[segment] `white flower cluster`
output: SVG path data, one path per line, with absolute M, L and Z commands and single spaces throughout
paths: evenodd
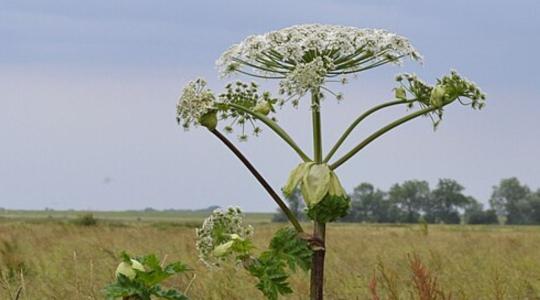
M 216 62 L 223 76 L 235 72 L 261 77 L 282 79 L 282 86 L 285 93 L 293 92 L 297 94 L 315 86 L 323 85 L 324 79 L 358 72 L 379 66 L 388 63 L 400 63 L 403 57 L 410 57 L 415 60 L 421 60 L 421 56 L 405 37 L 380 29 L 364 29 L 334 25 L 309 24 L 294 26 L 260 35 L 250 36 L 240 43 L 233 46 L 224 53 Z
M 215 109 L 215 99 L 214 95 L 210 90 L 206 88 L 207 82 L 200 78 L 188 83 L 184 88 L 177 104 L 177 120 L 186 130 L 192 125 L 198 125 L 201 117 Z
M 321 57 L 316 57 L 313 61 L 306 63 L 299 63 L 295 69 L 288 73 L 285 79 L 280 82 L 280 93 L 290 95 L 303 95 L 306 91 L 314 89 L 322 85 L 327 71 L 324 63 Z
M 231 241 L 236 240 L 244 240 L 250 238 L 253 234 L 253 226 L 244 224 L 242 210 L 237 207 L 229 207 L 225 212 L 220 209 L 214 210 L 212 214 L 204 221 L 201 228 L 196 229 L 196 237 L 197 235 L 196 247 L 199 253 L 199 257 L 207 266 L 212 267 L 219 266 L 222 261 L 226 258 L 223 254 L 225 247 L 232 245 Z

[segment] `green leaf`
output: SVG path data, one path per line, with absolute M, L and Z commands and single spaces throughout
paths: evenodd
M 169 264 L 162 270 L 166 273 L 170 275 L 173 275 L 183 273 L 190 270 L 190 268 L 185 264 L 181 262 L 175 262 L 170 264 Z
M 120 255 L 122 259 L 122 261 L 127 263 L 131 264 L 131 257 L 124 251 L 122 251 Z
M 319 222 L 324 223 L 332 222 L 338 219 L 347 215 L 349 211 L 350 207 L 350 200 L 348 196 L 333 196 L 327 195 L 322 201 L 315 206 L 308 208 L 307 214 L 310 219 L 315 220 Z
M 283 189 L 283 193 L 287 196 L 290 196 L 298 185 L 304 176 L 309 167 L 315 163 L 312 162 L 308 162 L 306 163 L 302 163 L 300 164 L 292 170 L 286 183 Z
M 189 298 L 182 293 L 176 290 L 172 289 L 167 290 L 163 290 L 158 286 L 153 293 L 154 295 L 164 299 L 171 300 L 189 300 Z
M 305 271 L 309 270 L 311 266 L 312 249 L 309 246 L 308 242 L 298 237 L 298 233 L 292 228 L 282 228 L 275 234 L 270 243 L 270 248 L 273 252 L 273 255 L 278 257 L 283 260 L 285 260 L 288 266 L 292 271 L 296 271 L 296 266 L 298 266 Z
M 259 279 L 259 281 L 256 286 L 265 296 L 268 300 L 277 300 L 279 295 L 283 295 L 293 293 L 287 280 L 288 279 L 288 275 L 285 270 L 285 263 L 281 260 L 267 252 L 265 252 L 247 269 L 251 274 Z
M 278 299 L 278 296 L 293 293 L 288 281 L 289 275 L 286 269 L 287 267 L 294 272 L 298 266 L 306 271 L 310 269 L 311 263 L 312 251 L 309 246 L 308 242 L 298 237 L 297 232 L 291 228 L 282 228 L 276 232 L 270 243 L 269 249 L 261 254 L 247 269 L 253 276 L 257 277 L 259 281 L 256 286 L 264 294 L 267 299 L 274 300 Z
M 312 164 L 309 168 L 302 179 L 302 184 L 301 189 L 304 199 L 309 207 L 313 206 L 320 202 L 325 196 L 328 193 L 330 180 L 330 175 L 331 171 L 327 164 Z

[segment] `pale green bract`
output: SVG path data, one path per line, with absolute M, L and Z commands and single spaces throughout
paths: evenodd
M 298 185 L 301 181 L 306 171 L 310 166 L 314 164 L 314 162 L 308 162 L 306 163 L 302 163 L 292 170 L 290 174 L 286 184 L 283 189 L 283 191 L 286 196 L 291 196 L 294 191 Z
M 330 178 L 328 194 L 331 196 L 346 197 L 347 195 L 337 176 L 334 172 L 330 172 Z
M 290 195 L 299 185 L 303 197 L 308 207 L 312 207 L 316 205 L 327 195 L 345 197 L 346 193 L 339 180 L 336 174 L 331 170 L 327 164 L 317 164 L 313 162 L 308 162 L 300 164 L 292 170 L 286 183 L 283 189 L 284 195 Z
M 433 89 L 431 93 L 430 100 L 430 104 L 435 107 L 440 107 L 443 105 L 445 98 L 446 94 L 446 90 L 444 85 L 437 84 Z
M 327 164 L 312 164 L 307 170 L 304 175 L 302 179 L 301 186 L 301 191 L 308 206 L 312 207 L 321 201 L 328 192 L 330 184 L 330 175 L 331 171 Z
M 135 270 L 137 270 L 143 272 L 145 271 L 144 266 L 138 261 L 134 259 L 130 259 L 130 263 L 126 262 L 121 262 L 118 266 L 115 272 L 116 277 L 118 277 L 120 273 L 130 279 L 134 279 L 136 277 L 136 273 Z
M 225 256 L 233 245 L 234 244 L 234 240 L 231 240 L 227 242 L 219 245 L 213 250 L 213 255 L 217 257 L 221 257 Z

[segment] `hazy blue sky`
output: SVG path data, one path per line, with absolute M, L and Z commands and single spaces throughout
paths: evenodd
M 438 131 L 434 133 L 428 119 L 417 120 L 375 142 L 338 171 L 347 189 L 365 180 L 385 189 L 394 183 L 409 179 L 427 179 L 433 187 L 439 177 L 453 177 L 467 187 L 466 193 L 486 202 L 494 185 L 503 177 L 516 176 L 533 188 L 540 187 L 540 98 L 540 63 L 537 57 L 540 46 L 540 1 L 307 1 L 140 1 L 0 0 L 0 207 L 16 208 L 137 209 L 151 206 L 158 208 L 199 208 L 214 204 L 222 205 L 237 204 L 251 211 L 273 210 L 275 206 L 240 163 L 211 135 L 201 129 L 184 132 L 175 123 L 175 105 L 182 86 L 191 78 L 203 75 L 217 91 L 224 83 L 218 77 L 213 63 L 223 50 L 247 36 L 301 23 L 327 23 L 387 29 L 408 37 L 426 58 L 423 67 L 410 62 L 401 67 L 387 66 L 361 76 L 342 89 L 345 95 L 344 103 L 324 102 L 324 145 L 331 145 L 345 126 L 362 110 L 390 97 L 395 72 L 415 71 L 429 81 L 453 68 L 477 82 L 488 95 L 488 106 L 480 112 L 456 105 L 449 109 Z M 277 189 L 283 184 L 288 173 L 297 163 L 297 156 L 267 130 L 241 147 Z M 287 108 L 279 114 L 280 122 L 309 150 L 309 110 L 303 106 L 297 110 Z M 403 113 L 403 108 L 375 117 L 358 129 L 346 149 L 381 125 Z

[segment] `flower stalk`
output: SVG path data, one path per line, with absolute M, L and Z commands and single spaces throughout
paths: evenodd
M 311 300 L 323 300 L 324 274 L 325 248 L 325 240 L 326 224 L 318 221 L 314 220 L 313 238 L 319 241 L 320 245 L 314 249 L 312 260 L 311 275 L 310 294 Z M 320 93 L 319 89 L 313 89 L 311 92 L 311 100 L 312 120 L 314 161 L 318 164 L 322 163 L 322 133 L 321 128 L 320 97 Z
M 340 137 L 336 143 L 331 149 L 325 157 L 323 161 L 325 163 L 329 162 L 329 161 L 351 133 L 356 127 L 359 123 L 372 114 L 384 108 L 397 105 L 404 104 L 412 103 L 412 100 L 395 100 L 397 101 L 392 101 L 381 104 L 374 107 L 366 111 L 356 118 L 348 128 L 344 132 Z
M 299 233 L 303 233 L 304 231 L 298 220 L 292 212 L 276 192 L 245 156 L 241 153 L 239 149 L 222 134 L 216 129 L 210 129 L 210 133 L 211 132 L 230 149 L 252 174 L 256 179 L 263 187 L 271 197 L 278 205 L 285 214 L 291 223 L 294 227 Z
M 397 127 L 407 122 L 420 116 L 424 116 L 441 108 L 439 107 L 427 107 L 401 118 L 394 121 L 378 130 L 374 133 L 365 139 L 347 153 L 342 157 L 329 166 L 332 170 L 336 169 L 373 141 L 384 134 Z
M 281 138 L 297 153 L 304 162 L 312 161 L 295 142 L 287 133 L 286 131 L 281 128 L 278 124 L 270 119 L 264 115 L 251 110 L 246 108 L 241 105 L 236 104 L 232 103 L 229 103 L 228 106 L 248 114 L 261 121 L 277 134 Z

